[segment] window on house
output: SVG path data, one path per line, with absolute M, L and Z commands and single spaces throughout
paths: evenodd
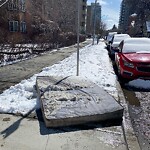
M 18 0 L 12 0 L 8 2 L 8 10 L 17 10 L 18 8 Z
M 81 25 L 83 28 L 85 26 L 85 22 L 82 22 Z
M 82 10 L 86 10 L 86 6 L 82 6 Z
M 8 5 L 8 10 L 13 10 L 13 3 L 9 2 Z
M 9 21 L 9 31 L 12 32 L 17 32 L 18 30 L 18 21 Z
M 87 14 L 82 14 L 82 18 L 85 19 L 86 15 Z
M 20 24 L 20 32 L 21 32 L 25 33 L 26 31 L 26 22 L 22 21 Z
M 25 12 L 25 0 L 20 0 L 20 10 L 24 12 Z

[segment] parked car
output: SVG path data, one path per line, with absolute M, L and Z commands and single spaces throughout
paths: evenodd
M 106 37 L 106 42 L 107 50 L 111 49 L 110 48 L 110 45 L 113 37 L 116 33 L 117 35 L 117 32 L 109 32 L 107 38 Z
M 150 39 L 148 38 L 129 38 L 124 40 L 123 40 L 118 47 L 119 49 L 118 53 L 115 54 L 115 61 L 117 68 L 118 72 L 118 76 L 122 82 L 126 82 L 139 78 L 146 79 L 150 79 Z
M 109 53 L 110 57 L 114 60 L 115 56 L 115 52 L 117 52 L 118 48 L 119 45 L 121 41 L 127 38 L 129 38 L 131 37 L 127 34 L 115 34 L 112 39 L 110 48 Z

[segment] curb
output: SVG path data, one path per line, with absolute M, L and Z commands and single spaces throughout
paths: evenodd
M 122 128 L 124 136 L 124 138 L 126 145 L 127 150 L 141 150 L 138 140 L 136 136 L 133 128 L 132 125 L 130 118 L 128 107 L 128 105 L 125 99 L 125 97 L 123 93 L 122 89 L 118 81 L 116 81 L 116 83 L 118 91 L 118 96 L 119 102 L 124 108 L 124 112 L 122 124 Z

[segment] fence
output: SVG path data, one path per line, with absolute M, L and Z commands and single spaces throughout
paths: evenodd
M 33 55 L 37 55 L 41 53 L 45 53 L 44 52 L 52 50 L 52 48 L 53 48 L 51 44 L 48 44 L 44 43 L 42 44 L 17 44 L 13 45 L 7 44 L 1 44 L 0 47 L 0 63 L 8 62 L 17 60 L 21 60 L 29 57 Z
M 52 41 L 53 42 L 43 43 L 42 42 L 39 44 L 0 44 L 0 64 L 1 64 L 5 62 L 9 62 L 18 60 L 22 60 L 23 59 L 28 58 L 33 55 L 37 55 L 41 53 L 48 52 L 46 51 L 51 51 L 52 49 L 61 47 L 68 46 L 72 45 L 76 43 L 76 35 L 70 34 L 72 33 L 66 33 L 68 34 L 59 35 L 59 36 L 58 40 Z M 80 36 L 80 42 L 84 41 L 85 40 L 85 36 Z

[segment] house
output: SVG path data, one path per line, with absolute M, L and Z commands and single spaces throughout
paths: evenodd
M 0 24 L 0 34 L 1 32 L 4 36 L 0 39 L 0 41 L 5 41 L 9 42 L 16 41 L 23 42 L 27 37 L 27 33 L 28 35 L 31 30 L 31 15 L 29 11 L 26 9 L 30 7 L 30 1 L 28 0 L 8 0 L 0 9 L 0 17 L 1 21 Z
M 33 40 L 37 41 L 41 39 L 45 36 L 45 38 L 48 34 L 50 36 L 48 38 L 53 36 L 54 32 L 58 33 L 58 30 L 62 32 L 72 32 L 76 33 L 77 21 L 77 2 L 73 0 L 67 1 L 69 0 L 33 0 L 35 1 L 27 0 L 1 0 L 0 3 L 1 7 L 0 8 L 0 34 L 2 35 L 0 38 L 0 42 L 10 42 L 8 43 L 17 42 L 21 43 L 24 42 L 28 42 Z M 86 32 L 85 31 L 86 8 L 86 1 L 88 0 L 80 0 L 80 31 Z

